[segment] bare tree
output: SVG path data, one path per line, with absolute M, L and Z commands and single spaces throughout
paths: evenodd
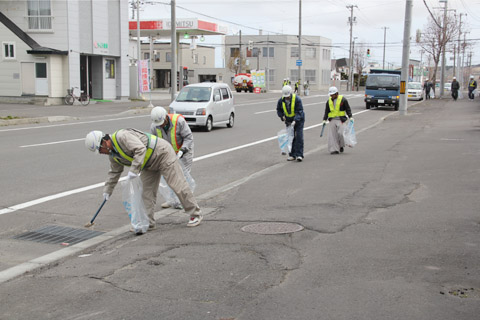
M 436 14 L 432 14 L 423 30 L 421 36 L 417 41 L 419 45 L 432 59 L 434 64 L 432 72 L 429 77 L 432 82 L 435 83 L 438 66 L 441 59 L 441 55 L 442 51 L 453 43 L 458 34 L 458 29 L 453 14 L 447 14 L 446 27 L 442 29 L 442 25 L 438 22 L 443 21 L 443 14 L 438 13 Z
M 359 90 L 360 80 L 362 74 L 364 69 L 367 65 L 366 56 L 365 58 L 366 52 L 366 51 L 365 47 L 363 43 L 360 43 L 356 48 L 355 46 L 354 58 L 353 62 L 355 70 L 356 70 L 358 74 L 357 81 L 357 91 Z

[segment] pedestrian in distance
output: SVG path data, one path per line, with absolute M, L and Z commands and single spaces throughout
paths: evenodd
M 456 80 L 456 76 L 455 78 L 454 76 L 451 85 L 451 95 L 455 102 L 458 98 L 458 91 L 460 88 L 459 82 Z
M 168 142 L 153 135 L 131 128 L 119 130 L 112 134 L 105 134 L 100 131 L 92 131 L 86 135 L 85 144 L 90 151 L 109 156 L 110 167 L 103 191 L 104 200 L 108 201 L 123 171 L 125 166 L 129 166 L 128 179 L 136 179 L 140 176 L 143 186 L 142 196 L 149 220 L 149 230 L 155 229 L 156 225 L 154 213 L 160 179 L 163 174 L 167 183 L 178 197 L 186 213 L 191 216 L 186 226 L 193 227 L 199 225 L 203 218 L 200 208 L 188 184 L 172 147 Z
M 426 79 L 424 83 L 424 84 L 423 88 L 424 86 L 425 95 L 425 99 L 430 99 L 430 98 L 431 82 L 430 84 L 429 79 Z
M 295 88 L 294 93 L 297 94 L 299 92 L 300 80 L 297 80 L 295 83 Z
M 343 134 L 348 116 L 350 122 L 354 121 L 349 104 L 346 98 L 338 94 L 338 89 L 335 87 L 330 87 L 328 93 L 330 97 L 326 104 L 323 120 L 325 126 L 327 119 L 329 120 L 328 149 L 331 154 L 336 154 L 343 153 L 345 145 Z
M 302 101 L 296 94 L 292 94 L 292 87 L 288 85 L 282 88 L 282 97 L 278 100 L 276 109 L 278 117 L 284 122 L 287 127 L 291 125 L 294 129 L 294 138 L 292 144 L 292 148 L 286 161 L 292 161 L 296 160 L 300 162 L 304 160 L 303 150 L 304 152 L 304 142 L 303 133 L 305 117 Z
M 162 107 L 158 106 L 152 109 L 151 114 L 151 118 L 152 122 L 150 130 L 151 134 L 163 139 L 172 145 L 177 157 L 188 173 L 190 173 L 192 169 L 194 145 L 192 132 L 183 115 L 179 114 L 167 114 L 166 110 Z M 164 208 L 172 207 L 170 203 L 166 202 L 161 205 Z
M 474 99 L 474 91 L 475 91 L 477 87 L 477 83 L 474 79 L 474 76 L 472 75 L 471 74 L 470 79 L 468 85 L 468 94 L 470 101 L 473 101 Z

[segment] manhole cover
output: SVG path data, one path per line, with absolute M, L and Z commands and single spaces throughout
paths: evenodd
M 102 232 L 83 229 L 77 229 L 68 227 L 56 226 L 45 226 L 45 227 L 18 235 L 12 238 L 16 239 L 32 241 L 40 243 L 59 244 L 63 243 L 67 243 L 70 245 L 78 243 L 97 236 L 104 233 Z
M 303 230 L 305 228 L 299 224 L 289 223 L 268 222 L 264 223 L 253 224 L 242 227 L 242 231 L 251 233 L 264 234 L 280 234 L 291 233 Z

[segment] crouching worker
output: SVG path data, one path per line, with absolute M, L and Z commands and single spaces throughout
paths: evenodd
M 179 199 L 186 213 L 190 215 L 187 226 L 192 227 L 199 225 L 203 218 L 200 209 L 186 180 L 173 148 L 168 142 L 153 135 L 131 128 L 119 130 L 110 135 L 99 131 L 93 131 L 87 134 L 85 144 L 90 151 L 102 154 L 109 155 L 110 168 L 103 192 L 104 199 L 108 200 L 117 184 L 125 166 L 129 166 L 128 179 L 132 179 L 140 176 L 143 184 L 143 191 L 142 196 L 149 220 L 149 230 L 155 229 L 155 223 L 154 212 L 160 179 L 163 174 L 167 183 Z

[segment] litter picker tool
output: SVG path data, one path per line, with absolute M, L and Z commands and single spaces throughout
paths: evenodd
M 324 132 L 324 129 L 326 124 L 324 123 L 323 123 L 321 132 L 320 137 L 322 137 Z
M 94 223 L 94 221 L 102 208 L 106 202 L 108 200 L 104 199 L 102 203 L 93 217 L 90 222 L 85 225 L 86 228 L 91 227 Z

